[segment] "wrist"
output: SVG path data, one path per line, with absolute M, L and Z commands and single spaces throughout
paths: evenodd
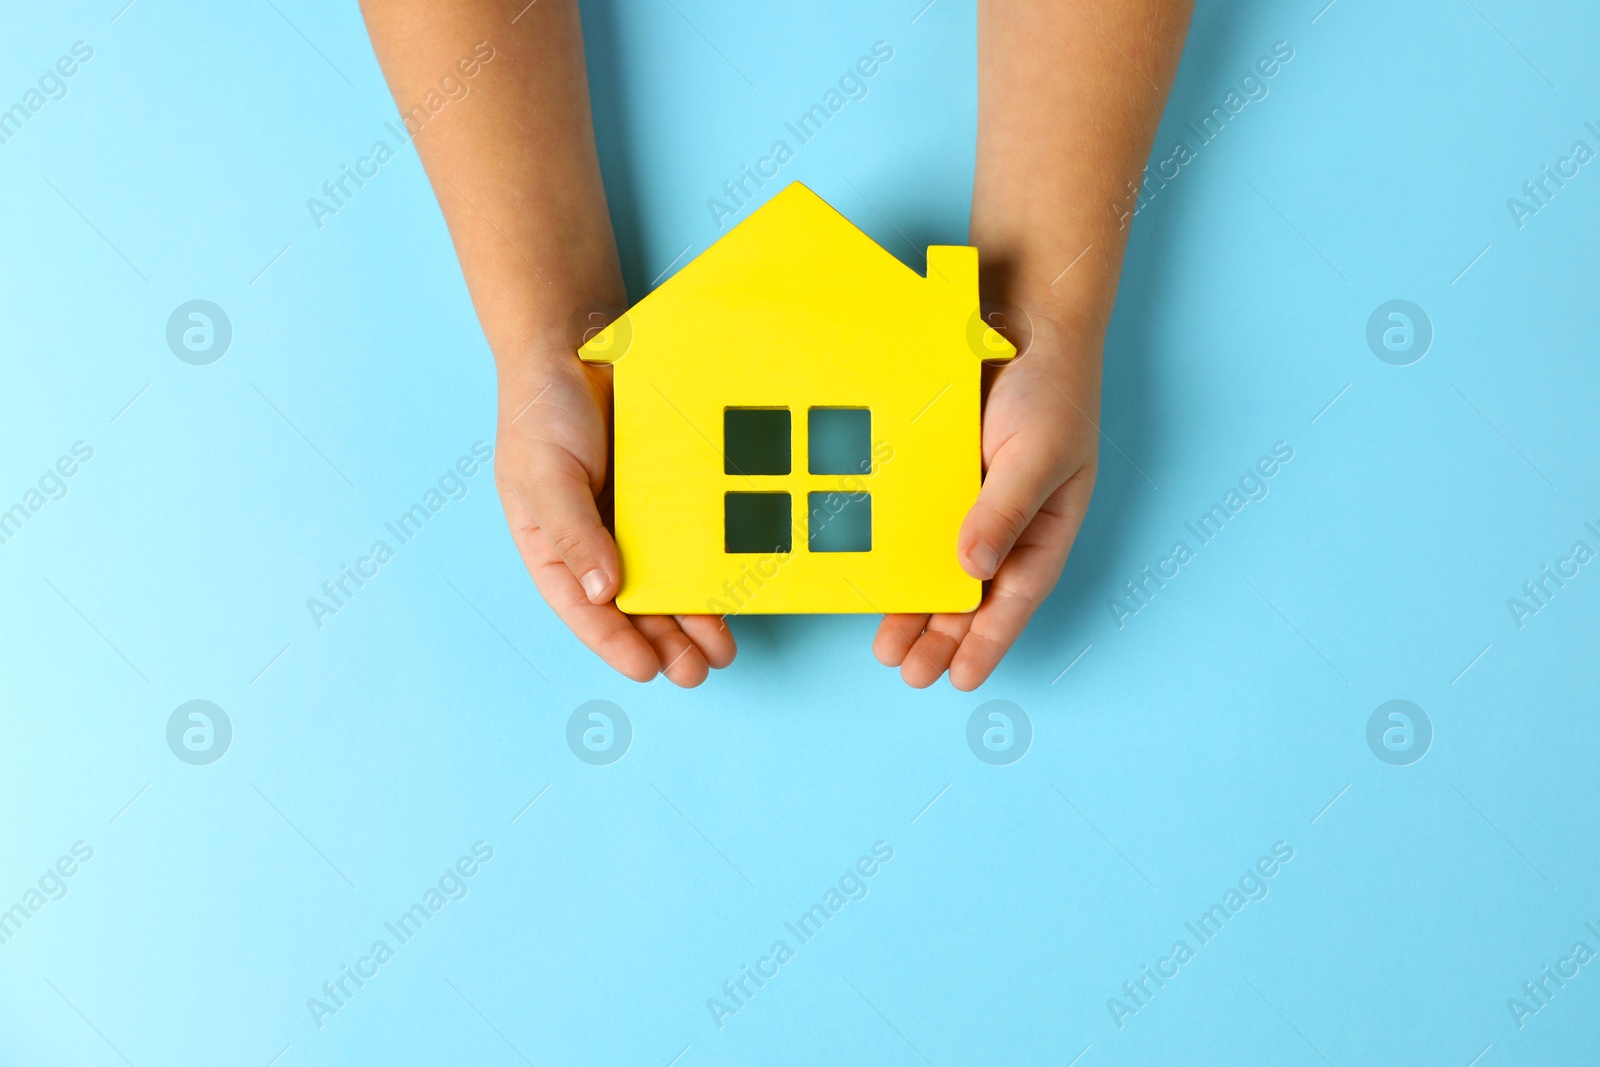
M 623 305 L 566 298 L 561 301 L 540 301 L 537 307 L 528 307 L 515 323 L 497 322 L 493 328 L 485 321 L 485 330 L 500 378 L 522 377 L 531 369 L 548 369 L 553 366 L 576 366 L 581 363 L 577 350 L 624 312 Z
M 1022 351 L 1037 347 L 1042 351 L 1072 355 L 1076 359 L 1092 358 L 1098 361 L 1115 293 L 1115 278 L 1094 277 L 1097 267 L 1088 265 L 1091 250 L 1069 269 L 1066 264 L 1056 266 L 1053 273 L 1041 263 L 1035 267 L 993 255 L 994 270 L 984 269 L 980 277 L 980 294 L 986 319 L 997 326 L 1002 321 L 1016 324 L 1016 331 L 1000 330 Z M 987 248 L 980 246 L 980 263 L 989 252 Z M 1068 282 L 1081 269 L 1084 274 Z
M 1023 309 L 1031 316 L 1046 319 L 1063 330 L 1081 336 L 1103 333 L 1109 321 L 1116 292 L 1122 245 L 1099 234 L 1030 234 L 1025 237 L 988 233 L 974 225 L 972 243 L 979 248 L 980 294 L 984 301 Z

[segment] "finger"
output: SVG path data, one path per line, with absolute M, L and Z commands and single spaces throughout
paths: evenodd
M 888 614 L 883 617 L 872 645 L 873 655 L 886 667 L 897 667 L 901 665 L 906 655 L 921 634 L 931 616 L 925 614 Z
M 971 612 L 960 614 L 937 614 L 932 616 L 926 629 L 909 651 L 901 667 L 901 677 L 907 684 L 919 689 L 929 687 L 942 676 L 957 653 L 972 624 L 974 616 Z
M 708 675 L 709 669 L 706 659 L 672 616 L 643 615 L 630 618 L 633 626 L 649 641 L 662 665 L 662 671 L 670 681 L 683 688 L 692 688 L 702 683 Z
M 523 510 L 512 501 L 506 509 L 513 539 L 539 592 L 566 626 L 592 651 L 614 669 L 634 681 L 649 682 L 660 671 L 660 660 L 651 644 L 613 603 L 596 605 L 590 602 L 571 571 L 540 529 L 526 524 Z
M 587 471 L 567 449 L 544 445 L 533 447 L 525 487 L 517 493 L 532 514 L 535 522 L 576 579 L 591 604 L 605 604 L 614 598 L 619 582 L 620 570 L 615 542 L 603 524 L 595 500 L 595 491 Z
M 736 645 L 731 629 L 722 617 L 713 615 L 686 615 L 674 617 L 684 632 L 698 648 L 706 661 L 712 668 L 721 669 L 731 664 L 736 654 Z
M 1057 449 L 1031 448 L 1011 438 L 989 465 L 978 498 L 964 520 L 958 538 L 958 558 L 969 575 L 985 581 L 993 578 L 1005 557 L 1049 495 L 1060 486 Z
M 1002 564 L 949 667 L 951 683 L 957 690 L 973 691 L 987 679 L 1021 633 L 1034 612 L 1055 587 L 1083 520 L 1092 486 L 1092 478 L 1076 474 L 1046 502 Z

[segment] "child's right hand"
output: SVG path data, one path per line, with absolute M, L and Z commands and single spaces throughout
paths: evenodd
M 602 522 L 600 501 L 606 498 L 612 398 L 611 367 L 585 365 L 572 350 L 555 350 L 500 362 L 499 409 L 495 478 L 512 537 L 541 595 L 576 636 L 610 666 L 635 681 L 648 682 L 660 671 L 678 686 L 693 687 L 704 681 L 710 668 L 731 664 L 736 650 L 732 632 L 718 616 L 629 616 L 613 602 L 620 582 L 619 556 L 612 535 Z

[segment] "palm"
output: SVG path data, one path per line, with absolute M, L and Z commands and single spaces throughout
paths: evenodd
M 549 375 L 502 382 L 497 479 L 512 537 L 540 593 L 580 640 L 620 673 L 643 682 L 663 671 L 676 684 L 693 687 L 704 680 L 710 667 L 726 667 L 735 654 L 733 637 L 721 619 L 711 616 L 627 616 L 614 603 L 614 580 L 598 603 L 579 581 L 590 569 L 575 559 L 599 556 L 611 575 L 619 574 L 614 541 L 602 525 L 601 510 L 606 504 L 611 402 L 610 368 L 581 365 L 569 357 L 533 363 Z

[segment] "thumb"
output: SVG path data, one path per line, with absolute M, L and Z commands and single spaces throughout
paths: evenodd
M 1003 448 L 989 465 L 977 500 L 964 519 L 958 538 L 958 557 L 963 567 L 971 576 L 986 581 L 993 578 L 1000 565 L 1047 498 L 1061 482 L 1056 476 L 1056 463 L 1048 451 L 1014 446 Z
M 619 584 L 620 568 L 616 544 L 601 519 L 589 477 L 581 463 L 567 450 L 549 446 L 531 462 L 523 496 L 540 529 L 577 580 L 591 604 L 607 603 L 614 597 Z

